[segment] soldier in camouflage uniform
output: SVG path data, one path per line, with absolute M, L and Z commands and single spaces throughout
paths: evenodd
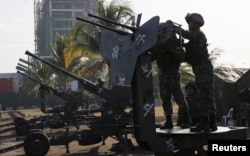
M 204 21 L 202 16 L 196 12 L 191 14 L 187 14 L 185 18 L 186 22 L 188 23 L 189 31 L 181 30 L 182 36 L 190 41 L 184 45 L 186 52 L 185 60 L 192 66 L 192 69 L 195 76 L 195 85 L 198 90 L 198 99 L 200 113 L 201 117 L 200 121 L 195 128 L 190 128 L 190 131 L 197 132 L 206 132 L 213 131 L 217 130 L 216 119 L 216 108 L 214 100 L 214 94 L 213 96 L 214 88 L 213 66 L 209 58 L 207 46 L 207 39 L 204 33 L 199 28 L 204 25 Z
M 169 50 L 161 51 L 159 54 L 159 50 L 156 58 L 155 58 L 158 68 L 159 72 L 160 94 L 161 98 L 163 102 L 162 106 L 166 117 L 166 121 L 162 127 L 161 125 L 161 129 L 172 129 L 173 127 L 172 118 L 173 110 L 172 106 L 172 102 L 171 100 L 173 95 L 175 101 L 179 106 L 180 111 L 184 119 L 180 126 L 182 127 L 180 128 L 189 128 L 191 123 L 189 113 L 189 109 L 184 97 L 184 95 L 181 89 L 180 82 L 180 74 L 179 69 L 181 61 L 182 60 L 180 51 L 171 49 L 173 50 Z
M 186 97 L 185 97 L 189 107 L 190 116 L 192 121 L 192 125 L 197 125 L 195 124 L 199 123 L 200 118 L 199 107 L 198 102 L 197 104 L 197 99 L 198 91 L 193 81 L 188 81 L 185 87 L 185 89 Z
M 200 121 L 199 104 L 197 103 L 197 99 L 198 91 L 193 81 L 188 81 L 185 86 L 185 98 L 188 104 L 189 108 L 189 112 L 191 120 L 192 121 L 191 126 L 195 126 Z M 177 125 L 181 125 L 179 124 L 182 123 L 183 119 L 182 115 L 178 111 Z

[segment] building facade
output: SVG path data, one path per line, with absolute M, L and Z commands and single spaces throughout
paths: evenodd
M 49 58 L 50 56 L 48 45 L 53 45 L 55 41 L 57 34 L 62 35 L 69 35 L 76 22 L 76 17 L 86 18 L 88 13 L 96 14 L 96 8 L 98 0 L 34 0 L 34 19 L 35 41 L 35 53 L 39 55 L 40 57 Z M 22 75 L 15 73 L 0 73 L 0 105 L 6 108 L 9 107 L 17 108 L 19 106 L 29 107 L 31 106 L 38 105 L 40 101 L 39 95 L 27 95 L 19 92 L 19 85 Z M 52 97 L 50 101 L 55 101 L 55 97 Z
M 88 13 L 95 14 L 96 12 L 97 0 L 34 0 L 35 28 L 35 51 L 38 55 L 43 56 L 49 56 L 48 45 L 53 45 L 57 34 L 64 35 L 69 35 L 76 21 L 76 17 L 86 17 Z
M 7 93 L 12 92 L 14 93 L 19 91 L 19 82 L 22 76 L 20 74 L 16 73 L 1 73 L 0 76 L 0 93 Z

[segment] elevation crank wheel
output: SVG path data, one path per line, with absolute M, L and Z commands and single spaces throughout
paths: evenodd
M 29 156 L 43 156 L 47 154 L 49 150 L 50 144 L 49 140 L 47 136 L 41 132 L 34 131 L 33 133 L 30 133 L 24 141 L 24 149 L 25 153 Z

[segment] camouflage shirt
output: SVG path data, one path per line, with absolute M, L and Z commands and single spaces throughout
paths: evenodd
M 208 60 L 209 54 L 208 56 L 207 43 L 207 39 L 205 35 L 202 31 L 198 30 L 193 30 L 195 31 L 182 31 L 183 37 L 189 39 L 189 42 L 185 44 L 184 45 L 184 46 L 186 50 L 186 54 L 185 59 L 189 64 L 194 65 L 200 64 L 203 60 Z
M 179 70 L 180 65 L 181 63 L 180 56 L 180 52 L 177 50 L 172 49 L 172 50 L 163 51 L 162 53 L 158 53 L 157 57 L 156 55 L 155 58 L 156 62 L 159 69 L 160 74 L 161 73 L 164 73 L 170 70 Z

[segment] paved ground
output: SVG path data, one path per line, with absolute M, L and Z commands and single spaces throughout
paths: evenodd
M 64 145 L 56 146 L 50 146 L 49 153 L 48 151 L 47 156 L 55 156 L 64 155 L 77 156 L 84 155 L 88 156 L 105 155 L 122 155 L 126 156 L 127 155 L 131 156 L 136 155 L 143 155 L 147 156 L 154 155 L 153 151 L 148 151 L 143 149 L 139 147 L 134 138 L 130 135 L 128 137 L 132 142 L 134 146 L 134 148 L 129 150 L 125 152 L 115 152 L 111 151 L 113 143 L 114 144 L 119 142 L 113 138 L 110 137 L 106 139 L 105 144 L 103 146 L 102 142 L 88 146 L 80 146 L 77 141 L 74 141 L 69 144 L 69 152 L 68 154 L 66 148 Z M 22 117 L 28 120 L 28 119 L 36 117 L 43 115 L 38 109 L 31 109 L 33 110 L 29 110 L 7 111 L 3 111 L 0 113 L 1 115 L 0 121 L 0 150 L 5 148 L 8 147 L 14 146 L 23 142 L 23 137 L 17 136 L 14 129 L 12 128 L 15 126 L 11 125 L 5 126 L 1 126 L 2 125 L 13 122 L 13 118 L 19 116 L 17 117 Z M 25 153 L 23 147 L 21 147 L 2 154 L 2 155 L 7 156 L 5 155 L 16 156 L 25 156 Z M 65 131 L 65 129 L 57 130 L 47 130 L 45 129 L 46 134 L 49 133 L 58 133 L 63 134 Z M 163 117 L 160 117 L 162 113 L 160 108 L 157 113 L 158 115 L 158 121 L 163 121 Z M 4 131 L 9 129 L 13 129 L 10 131 L 5 132 Z
M 105 145 L 102 144 L 102 142 L 93 145 L 87 146 L 80 146 L 77 141 L 74 141 L 69 144 L 69 153 L 67 153 L 66 147 L 62 145 L 58 146 L 50 146 L 49 153 L 48 151 L 47 156 L 58 156 L 63 155 L 78 156 L 83 156 L 109 155 L 138 156 L 152 156 L 155 154 L 151 151 L 145 150 L 138 145 L 133 137 L 129 135 L 128 137 L 132 142 L 134 149 L 130 149 L 125 152 L 119 152 L 113 153 L 111 150 L 113 144 L 117 143 L 117 140 L 110 137 L 105 141 Z M 18 116 L 26 119 L 35 118 L 43 114 L 37 109 L 33 109 L 31 110 L 8 111 L 0 111 L 0 150 L 7 147 L 13 146 L 19 144 L 23 142 L 22 137 L 17 136 L 13 129 L 14 125 L 10 125 L 3 127 L 2 125 L 13 122 L 13 118 Z M 8 156 L 26 156 L 24 151 L 22 147 L 5 153 L 1 155 Z M 163 123 L 164 121 L 163 113 L 161 107 L 156 107 L 156 123 Z M 45 129 L 46 134 L 49 133 L 56 133 L 63 134 L 66 129 L 54 130 Z M 13 128 L 11 131 L 4 132 L 4 130 Z M 248 130 L 248 136 L 250 136 L 250 130 Z M 176 119 L 176 115 L 174 115 L 174 120 Z M 178 112 L 175 109 L 174 112 Z

